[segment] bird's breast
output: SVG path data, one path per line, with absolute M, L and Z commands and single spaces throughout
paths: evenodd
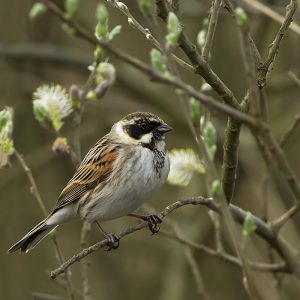
M 139 207 L 149 198 L 162 187 L 167 177 L 169 170 L 169 160 L 166 152 L 156 151 L 152 151 L 146 148 L 140 147 L 139 151 L 121 151 L 119 156 L 114 165 L 114 170 L 106 182 L 97 186 L 91 195 L 87 205 L 82 208 L 80 215 L 89 221 L 114 219 L 131 213 Z

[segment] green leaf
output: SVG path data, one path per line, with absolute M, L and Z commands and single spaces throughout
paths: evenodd
M 103 48 L 99 46 L 97 46 L 94 52 L 94 55 L 96 62 L 99 62 L 103 60 L 105 56 L 105 52 Z
M 190 114 L 193 124 L 198 124 L 201 116 L 201 111 L 200 106 L 201 108 L 200 102 L 195 99 L 196 98 L 191 97 L 189 100 L 189 108 Z
M 121 25 L 119 25 L 115 26 L 109 33 L 108 36 L 108 40 L 110 41 L 114 39 L 116 35 L 117 36 L 119 34 L 120 34 L 122 27 Z
M 96 17 L 99 23 L 104 24 L 108 22 L 109 15 L 105 5 L 101 3 L 97 6 L 96 11 Z
M 29 18 L 32 20 L 36 18 L 46 12 L 47 10 L 46 6 L 42 3 L 35 3 L 32 7 L 29 13 Z
M 77 13 L 79 5 L 79 0 L 65 0 L 66 17 L 69 20 L 73 20 L 75 17 Z
M 46 123 L 49 123 L 50 119 L 47 109 L 45 107 L 38 105 L 34 105 L 33 108 L 34 115 L 36 119 L 41 125 L 46 126 Z
M 166 37 L 167 45 L 168 47 L 176 45 L 179 37 L 181 33 L 182 29 L 182 28 L 177 17 L 175 13 L 171 12 L 169 12 L 167 20 L 167 25 L 168 33 Z
M 204 139 L 207 145 L 215 145 L 217 140 L 217 134 L 216 129 L 214 125 L 211 121 L 208 120 L 206 123 L 203 131 L 204 135 Z
M 66 34 L 73 37 L 73 35 L 74 37 L 76 32 L 74 28 L 65 23 L 64 22 L 61 26 L 61 27 Z
M 245 238 L 249 238 L 254 233 L 257 228 L 257 226 L 254 221 L 253 218 L 252 214 L 249 212 L 247 212 L 244 222 L 243 229 L 243 235 Z
M 151 1 L 149 0 L 138 0 L 138 4 L 139 8 L 144 15 L 148 17 L 152 16 L 151 15 Z
M 248 17 L 246 13 L 243 8 L 239 7 L 238 6 L 235 10 L 236 19 L 239 26 L 243 29 L 247 29 L 249 25 L 248 22 Z
M 206 31 L 202 30 L 200 31 L 199 32 L 197 36 L 197 43 L 200 48 L 202 48 L 204 46 L 206 38 Z
M 216 143 L 217 141 L 217 133 L 216 129 L 214 125 L 210 120 L 206 121 L 203 131 L 203 136 L 205 144 L 207 148 L 208 153 L 211 159 L 213 160 L 214 157 L 217 149 Z
M 151 59 L 152 68 L 157 72 L 162 75 L 166 76 L 170 76 L 170 74 L 168 70 L 164 59 L 161 53 L 161 52 L 156 49 L 152 49 L 150 53 Z
M 213 198 L 216 198 L 220 197 L 222 191 L 221 182 L 218 180 L 214 180 L 211 185 L 211 193 Z
M 13 140 L 12 140 L 8 138 L 6 139 L 4 139 L 0 140 L 0 152 L 1 152 L 6 155 L 10 155 L 13 154 L 14 150 L 14 147 Z

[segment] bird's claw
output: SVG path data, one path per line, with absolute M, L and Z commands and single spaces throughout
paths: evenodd
M 109 251 L 114 250 L 118 248 L 119 247 L 119 243 L 120 237 L 115 234 L 111 233 L 112 234 L 106 234 L 105 238 L 107 239 L 107 243 L 106 247 L 108 247 L 104 250 Z
M 162 219 L 159 216 L 155 215 L 148 215 L 143 217 L 143 220 L 148 222 L 148 226 L 150 231 L 151 231 L 152 235 L 159 232 L 160 228 L 158 225 L 158 224 L 162 223 Z

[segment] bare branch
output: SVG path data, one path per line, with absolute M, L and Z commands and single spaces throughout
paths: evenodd
M 281 147 L 283 147 L 285 146 L 287 142 L 290 138 L 295 132 L 297 128 L 300 123 L 300 115 L 296 115 L 296 116 L 293 123 L 287 130 L 282 137 L 280 143 Z
M 264 63 L 259 69 L 257 76 L 257 81 L 260 88 L 264 87 L 266 84 L 266 78 L 275 60 L 277 53 L 278 53 L 281 42 L 288 28 L 291 23 L 297 7 L 297 0 L 291 0 L 289 4 L 286 7 L 286 14 L 278 32 L 277 33 L 275 38 L 270 47 L 268 56 Z
M 271 227 L 258 217 L 253 216 L 253 220 L 257 228 L 255 232 L 257 234 L 267 242 L 270 246 L 276 250 L 286 263 L 286 272 L 292 272 L 300 278 L 300 262 L 298 256 L 299 253 L 289 244 L 278 235 L 277 235 L 272 231 Z M 159 215 L 162 219 L 175 210 L 186 205 L 203 205 L 214 211 L 219 212 L 219 205 L 211 198 L 196 197 L 191 199 L 180 200 L 166 207 Z M 63 273 L 72 265 L 77 262 L 78 262 L 90 254 L 106 246 L 108 241 L 105 239 L 83 250 L 69 259 L 58 268 L 51 272 L 50 276 L 54 279 L 59 275 Z M 247 212 L 237 206 L 230 204 L 230 210 L 236 222 L 243 225 Z M 131 227 L 117 235 L 122 238 L 148 226 L 147 222 L 141 222 L 133 227 Z
M 259 126 L 254 118 L 231 107 L 217 101 L 213 98 L 195 90 L 195 89 L 175 77 L 169 78 L 170 77 L 165 77 L 153 71 L 151 67 L 145 64 L 139 60 L 118 49 L 117 49 L 102 41 L 98 40 L 87 32 L 77 24 L 67 20 L 61 10 L 54 4 L 50 1 L 46 0 L 39 0 L 47 6 L 49 10 L 61 20 L 74 28 L 76 35 L 95 45 L 99 45 L 118 58 L 122 60 L 145 74 L 155 81 L 181 89 L 189 95 L 199 100 L 204 105 L 208 107 L 212 110 L 215 110 L 229 115 L 254 128 L 258 128 Z M 224 97 L 229 99 L 232 94 L 229 91 L 225 92 L 221 86 L 219 91 L 226 94 Z M 217 83 L 218 87 L 221 83 Z M 216 75 L 213 75 L 214 80 Z
M 208 62 L 210 52 L 212 48 L 214 36 L 217 24 L 220 8 L 221 4 L 221 0 L 212 0 L 211 8 L 210 13 L 209 24 L 205 41 L 204 45 L 202 49 L 202 55 L 204 60 Z
M 20 164 L 25 172 L 26 175 L 31 185 L 30 190 L 34 196 L 43 215 L 46 217 L 48 216 L 48 213 L 44 203 L 38 189 L 37 185 L 30 168 L 29 168 L 24 159 L 22 155 L 15 149 L 14 153 Z M 54 231 L 51 235 L 51 239 L 54 245 L 59 265 L 60 264 L 64 261 L 64 258 L 60 248 L 60 246 L 57 240 L 55 232 Z M 75 300 L 71 279 L 69 273 L 70 272 L 66 272 L 66 289 L 71 300 Z
M 284 17 L 279 14 L 275 11 L 270 8 L 264 4 L 256 0 L 239 0 L 242 1 L 252 8 L 264 14 L 272 19 L 277 22 L 281 24 L 283 23 L 284 19 Z M 294 22 L 290 25 L 289 29 L 295 33 L 299 35 L 300 35 L 300 26 Z
M 190 247 L 191 248 L 202 252 L 206 254 L 217 258 L 221 260 L 234 265 L 241 268 L 241 261 L 237 257 L 208 247 L 202 244 L 199 244 L 181 237 L 179 237 L 171 232 L 164 230 L 160 230 L 160 234 L 170 238 Z M 288 270 L 285 263 L 283 262 L 278 263 L 274 264 L 270 264 L 255 262 L 250 261 L 249 264 L 254 270 L 266 272 L 288 272 Z

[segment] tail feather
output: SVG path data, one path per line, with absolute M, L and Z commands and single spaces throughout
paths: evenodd
M 46 224 L 46 220 L 44 220 L 38 224 L 31 230 L 19 241 L 10 248 L 7 252 L 10 253 L 14 252 L 20 249 L 22 253 L 23 252 L 27 252 L 32 249 L 58 225 L 48 225 Z

